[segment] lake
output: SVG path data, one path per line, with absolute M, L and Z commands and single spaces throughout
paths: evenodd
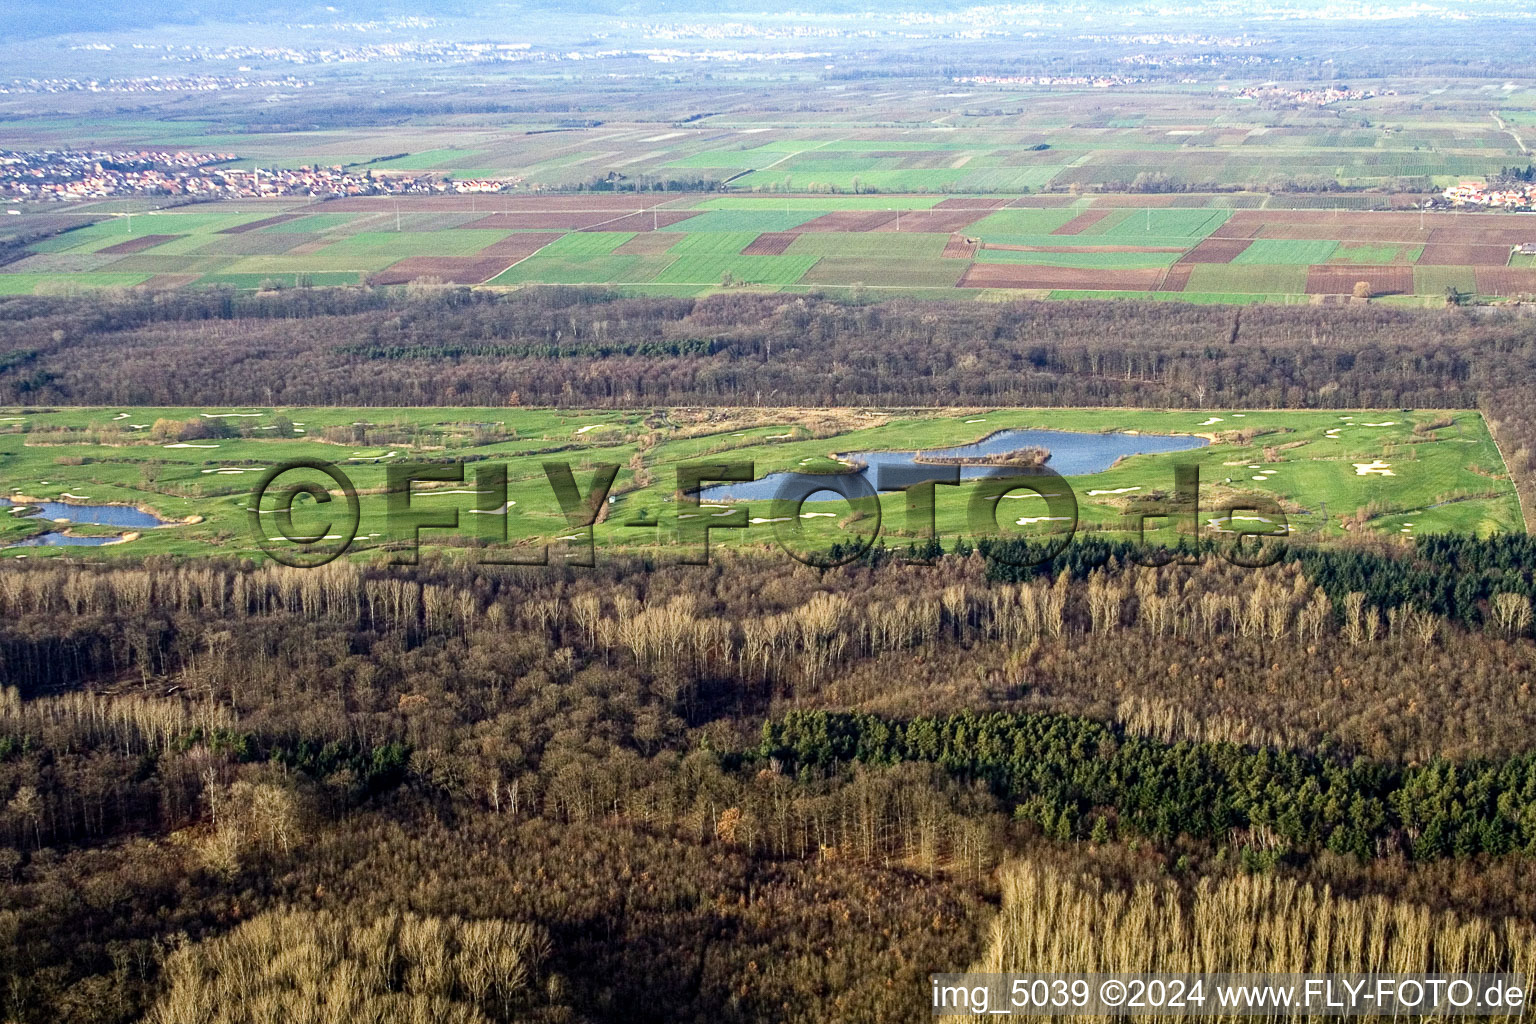
M 915 451 L 882 451 L 839 453 L 839 459 L 864 465 L 858 472 L 873 488 L 875 465 L 916 466 L 916 455 L 955 457 L 982 457 L 1029 447 L 1047 448 L 1051 454 L 1046 466 L 1062 476 L 1092 475 L 1110 469 L 1120 457 L 1139 454 L 1155 454 L 1196 449 L 1209 445 L 1207 439 L 1191 436 L 1118 433 L 1093 433 L 1040 429 L 1008 429 L 995 432 L 979 442 L 955 447 Z M 802 476 L 813 481 L 821 474 L 775 473 L 749 483 L 720 484 L 701 489 L 701 500 L 763 500 L 773 498 L 787 476 Z M 993 466 L 961 466 L 961 479 L 972 479 L 1004 472 Z M 812 496 L 816 500 L 830 500 L 838 495 L 827 490 Z

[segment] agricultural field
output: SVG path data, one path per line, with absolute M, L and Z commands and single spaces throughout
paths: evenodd
M 594 538 L 603 547 L 678 549 L 677 529 L 686 519 L 728 515 L 736 505 L 705 495 L 702 509 L 683 509 L 675 499 L 677 466 L 687 462 L 751 462 L 758 480 L 773 473 L 836 473 L 852 461 L 878 465 L 878 455 L 839 461 L 839 454 L 921 451 L 967 445 L 1012 430 L 1053 431 L 1025 438 L 1046 447 L 1079 501 L 1080 530 L 1124 535 L 1140 502 L 1168 497 L 1177 463 L 1200 467 L 1200 533 L 1214 537 L 1234 526 L 1220 511 L 1269 500 L 1283 510 L 1289 535 L 1304 543 L 1366 532 L 1398 537 L 1450 532 L 1483 535 L 1519 530 L 1522 515 L 1502 459 L 1479 413 L 1464 411 L 1316 411 L 974 410 L 929 414 L 876 410 L 718 410 L 712 413 L 459 409 L 123 409 L 0 410 L 0 493 L 18 507 L 0 518 L 0 543 L 9 557 L 186 553 L 261 557 L 249 523 L 253 486 L 274 467 L 303 458 L 337 465 L 361 496 L 355 552 L 378 548 L 392 541 L 385 491 L 387 466 L 422 457 L 471 459 L 464 480 L 416 484 L 413 509 L 457 514 L 458 528 L 425 532 L 427 542 L 463 546 L 506 539 L 531 547 L 575 538 L 542 468 L 549 459 L 567 461 L 585 494 L 599 463 L 619 467 Z M 767 545 L 783 530 L 803 526 L 807 544 L 858 538 L 872 530 L 868 507 L 853 515 L 842 500 L 822 491 L 795 514 L 764 493 L 744 495 L 746 529 L 715 531 L 711 543 Z M 1060 531 L 1058 512 L 1037 495 L 1018 490 L 1001 499 L 998 533 L 1030 535 Z M 936 522 L 944 539 L 973 535 L 970 486 L 938 489 Z M 888 546 L 912 542 L 902 494 L 883 495 L 879 535 Z M 344 503 L 321 506 L 302 499 L 294 516 L 296 534 L 328 536 Z M 292 470 L 267 495 L 259 515 L 273 515 L 273 496 L 294 483 L 326 480 L 312 470 Z M 475 472 L 494 465 L 507 468 L 505 493 Z M 1153 519 L 1147 537 L 1172 539 L 1174 528 Z
M 738 287 L 790 291 L 855 289 L 875 296 L 948 294 L 952 297 L 1131 297 L 1241 302 L 1319 302 L 1379 300 L 1434 306 L 1456 297 L 1494 300 L 1536 294 L 1536 266 L 1513 250 L 1536 239 L 1536 218 L 1510 214 L 1228 208 L 1233 196 L 1189 194 L 1160 200 L 1129 196 L 735 196 L 655 194 L 618 195 L 356 198 L 320 203 L 245 203 L 231 209 L 204 204 L 133 213 L 123 205 L 100 213 L 97 220 L 29 244 L 28 255 L 0 268 L 0 295 L 55 293 L 75 288 L 283 287 L 431 281 L 507 288 L 540 283 L 610 285 L 638 292 L 697 295 Z
M 234 151 L 239 167 L 350 166 L 385 174 L 424 173 L 457 178 L 512 176 L 540 189 L 569 189 L 618 176 L 636 182 L 712 182 L 742 193 L 1013 193 L 1083 189 L 1115 191 L 1155 178 L 1181 190 L 1245 188 L 1261 191 L 1325 183 L 1345 189 L 1425 190 L 1488 174 L 1524 158 L 1523 142 L 1505 128 L 1533 123 L 1536 98 L 1527 87 L 1489 98 L 1478 80 L 1456 81 L 1437 76 L 1426 82 L 1399 80 L 1390 95 L 1344 100 L 1324 108 L 1270 106 L 1239 94 L 1239 82 L 1217 88 L 1125 84 L 1109 93 L 1085 84 L 1054 87 L 912 79 L 897 93 L 878 81 L 836 83 L 834 105 L 815 103 L 803 118 L 791 114 L 826 85 L 756 78 L 750 83 L 754 103 L 677 123 L 658 112 L 689 100 L 659 85 L 653 109 L 612 109 L 613 98 L 593 93 L 583 108 L 602 112 L 600 124 L 572 125 L 531 114 L 475 122 L 419 117 L 406 123 L 242 133 L 229 118 L 174 116 L 29 117 L 8 121 L 5 132 L 13 148 L 44 148 L 62 143 Z

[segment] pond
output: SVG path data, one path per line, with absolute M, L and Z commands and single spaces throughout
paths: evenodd
M 1126 433 L 1092 433 L 1038 429 L 1009 429 L 997 431 L 980 441 L 962 446 L 921 451 L 883 451 L 839 453 L 838 459 L 863 465 L 857 472 L 873 486 L 875 465 L 915 466 L 917 455 L 976 458 L 1032 447 L 1047 448 L 1051 454 L 1046 466 L 1062 476 L 1092 475 L 1110 469 L 1120 457 L 1139 454 L 1155 454 L 1196 449 L 1210 444 L 1201 437 Z M 749 483 L 720 484 L 701 489 L 701 500 L 771 500 L 786 478 L 799 474 L 775 473 Z M 996 466 L 961 466 L 961 479 L 973 479 L 1001 472 Z M 813 500 L 830 500 L 837 495 L 824 490 L 813 495 Z M 805 474 L 809 480 L 817 475 Z
M 54 546 L 102 546 L 120 541 L 123 538 L 116 536 L 103 536 L 93 537 L 73 536 L 55 532 L 49 532 L 24 539 L 6 546 L 12 548 Z
M 154 515 L 130 506 L 80 504 L 46 501 L 28 504 L 40 507 L 41 512 L 25 517 L 53 521 L 63 519 L 73 523 L 112 526 L 136 529 L 152 528 L 167 525 L 166 521 Z M 0 507 L 11 507 L 17 503 L 0 497 Z

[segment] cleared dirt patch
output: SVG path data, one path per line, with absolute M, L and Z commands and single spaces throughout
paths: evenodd
M 941 255 L 943 258 L 962 259 L 973 259 L 979 246 L 976 241 L 960 234 L 951 235 Z
M 794 230 L 803 233 L 838 232 L 842 233 L 875 231 L 897 218 L 896 211 L 881 211 L 837 211 L 828 213 L 800 225 Z
M 1113 211 L 1109 208 L 1090 210 L 1078 215 L 1071 220 L 1053 230 L 1050 234 L 1063 235 L 1075 235 L 1109 216 Z
M 493 211 L 557 212 L 566 211 L 609 211 L 611 215 L 663 205 L 679 198 L 674 194 L 603 194 L 512 196 L 486 195 L 416 196 L 398 200 L 387 197 L 356 197 L 327 201 L 322 208 L 323 212 L 377 212 L 392 211 L 397 201 L 404 212 L 465 211 L 485 213 Z
M 1480 293 L 1506 296 L 1513 295 L 1536 294 L 1536 268 L 1480 267 L 1475 270 L 1477 289 Z
M 1503 267 L 1508 263 L 1509 251 L 1506 246 L 1469 244 L 1426 244 L 1417 262 L 1420 266 L 1457 266 L 1470 265 L 1486 267 Z
M 177 234 L 151 234 L 137 237 L 97 250 L 97 254 L 106 255 L 120 255 L 138 252 L 184 236 Z
M 741 255 L 780 255 L 784 253 L 799 235 L 793 232 L 764 232 L 741 250 Z
M 1182 247 L 1166 246 L 1100 245 L 1071 246 L 1067 245 L 1015 245 L 1003 243 L 984 243 L 981 248 L 993 250 L 1052 253 L 1172 253 L 1185 251 Z
M 1242 224 L 1234 223 L 1235 215 L 1214 231 L 1209 237 L 1221 239 L 1252 239 L 1257 237 L 1263 225 L 1256 223 Z
M 1409 266 L 1330 266 L 1311 266 L 1308 271 L 1306 290 L 1307 294 L 1352 295 L 1356 284 L 1362 280 L 1369 284 L 1372 295 L 1411 294 L 1414 290 L 1413 268 Z
M 1176 262 L 1180 264 L 1223 264 L 1230 263 L 1253 243 L 1250 238 L 1234 238 L 1212 237 L 1203 240 Z
M 1165 275 L 1156 290 L 1166 292 L 1180 292 L 1185 290 L 1193 270 L 1193 264 L 1180 263 L 1169 267 Z
M 216 233 L 223 234 L 241 234 L 293 220 L 305 215 L 298 213 L 284 213 L 263 219 L 246 223 L 223 229 Z
M 229 255 L 276 255 L 285 253 L 307 242 L 317 240 L 315 235 L 292 233 L 261 232 L 235 236 L 217 235 L 207 236 L 209 240 L 194 251 L 200 254 Z
M 1167 195 L 1150 194 L 1146 195 L 1117 195 L 1094 197 L 1093 204 L 1095 208 L 1113 209 L 1170 208 L 1183 205 L 1198 209 L 1204 209 L 1203 201 L 1190 201 L 1176 195 Z
M 961 209 L 982 211 L 999 209 L 1007 206 L 1012 200 L 1008 198 L 949 198 L 941 201 L 934 205 L 933 210 L 946 210 Z
M 1510 247 L 1536 242 L 1536 218 L 1532 218 L 1530 226 L 1524 229 L 1512 228 L 1495 228 L 1485 229 L 1473 226 L 1437 228 L 1432 231 L 1429 241 L 1434 244 L 1455 244 L 1500 245 Z
M 149 290 L 171 290 L 185 286 L 198 279 L 199 274 L 180 274 L 168 273 L 155 275 L 143 282 L 137 287 Z
M 612 255 L 658 255 L 666 252 L 686 236 L 682 232 L 648 231 L 636 234 L 633 238 L 614 249 Z
M 479 257 L 408 257 L 369 277 L 370 283 L 381 285 L 404 284 L 422 278 L 434 278 L 457 284 L 480 284 L 505 269 L 509 260 L 503 257 Z
M 589 211 L 499 212 L 482 217 L 463 226 L 469 229 L 526 229 L 574 231 L 614 222 L 615 218 L 624 216 L 617 212 L 587 210 Z
M 1362 224 L 1305 224 L 1271 223 L 1264 226 L 1258 237 L 1267 239 L 1340 241 L 1347 243 L 1423 243 L 1431 238 L 1432 231 L 1414 226 L 1385 224 L 1376 225 Z
M 877 230 L 897 230 L 901 232 L 932 233 L 942 233 L 958 231 L 982 218 L 988 212 L 984 210 L 974 209 L 969 211 L 957 210 L 904 211 L 895 222 L 883 226 Z
M 1006 202 L 1006 208 L 1023 209 L 1037 208 L 1042 209 L 1052 209 L 1070 206 L 1077 201 L 1076 197 L 1069 195 L 1037 195 L 1016 198 Z
M 582 229 L 587 230 L 648 232 L 661 230 L 698 215 L 701 211 L 658 211 L 637 212 L 614 220 L 610 220 L 598 226 Z
M 562 233 L 531 232 L 509 236 L 481 250 L 474 259 L 493 257 L 504 260 L 503 267 L 513 260 L 527 257 L 551 242 L 562 237 Z
M 1088 289 L 1149 291 L 1155 289 L 1164 274 L 1163 268 L 1129 269 L 1097 269 L 1005 264 L 973 264 L 961 279 L 958 287 L 979 288 Z

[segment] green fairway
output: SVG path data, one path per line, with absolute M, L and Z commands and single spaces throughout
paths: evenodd
M 675 547 L 678 507 L 673 499 L 677 465 L 692 461 L 752 461 L 758 478 L 775 471 L 835 471 L 830 452 L 941 449 L 1012 428 L 1214 436 L 1216 444 L 1175 453 L 1129 456 L 1092 475 L 1070 477 L 1084 528 L 1125 530 L 1134 500 L 1170 490 L 1175 463 L 1196 463 L 1201 477 L 1202 532 L 1211 530 L 1222 509 L 1262 496 L 1281 502 L 1294 535 L 1322 539 L 1365 530 L 1395 536 L 1440 532 L 1490 533 L 1520 529 L 1520 514 L 1500 456 L 1475 412 L 1323 411 L 986 410 L 940 414 L 828 409 L 793 416 L 768 410 L 719 410 L 708 422 L 669 413 L 525 409 L 124 409 L 0 410 L 0 492 L 15 499 L 142 506 L 175 523 L 88 554 L 256 554 L 246 516 L 250 489 L 261 473 L 289 460 L 307 458 L 336 463 L 361 493 L 360 545 L 366 549 L 389 539 L 382 492 L 387 464 L 418 459 L 468 459 L 466 483 L 418 485 L 413 506 L 460 510 L 460 534 L 468 536 L 501 520 L 469 511 L 486 499 L 472 484 L 476 467 L 507 466 L 510 537 L 543 542 L 569 534 L 541 464 L 551 458 L 568 460 L 584 490 L 597 463 L 617 464 L 616 506 L 595 533 L 603 546 Z M 1042 499 L 1021 491 L 1006 500 L 1003 532 L 1050 529 Z M 970 534 L 966 488 L 939 488 L 938 525 L 946 538 Z M 749 501 L 750 529 L 715 533 L 715 543 L 772 542 L 772 501 Z M 900 493 L 882 498 L 887 543 L 906 543 L 906 521 Z M 39 520 L 0 515 L 0 540 L 15 540 L 53 526 Z M 816 501 L 808 511 L 833 517 L 807 521 L 831 538 L 845 527 L 841 504 Z M 340 507 L 305 505 L 297 529 L 324 524 Z M 31 557 L 69 556 L 83 549 L 34 547 L 6 552 Z M 122 528 L 75 526 L 77 536 L 118 536 Z M 626 527 L 641 512 L 661 530 Z

